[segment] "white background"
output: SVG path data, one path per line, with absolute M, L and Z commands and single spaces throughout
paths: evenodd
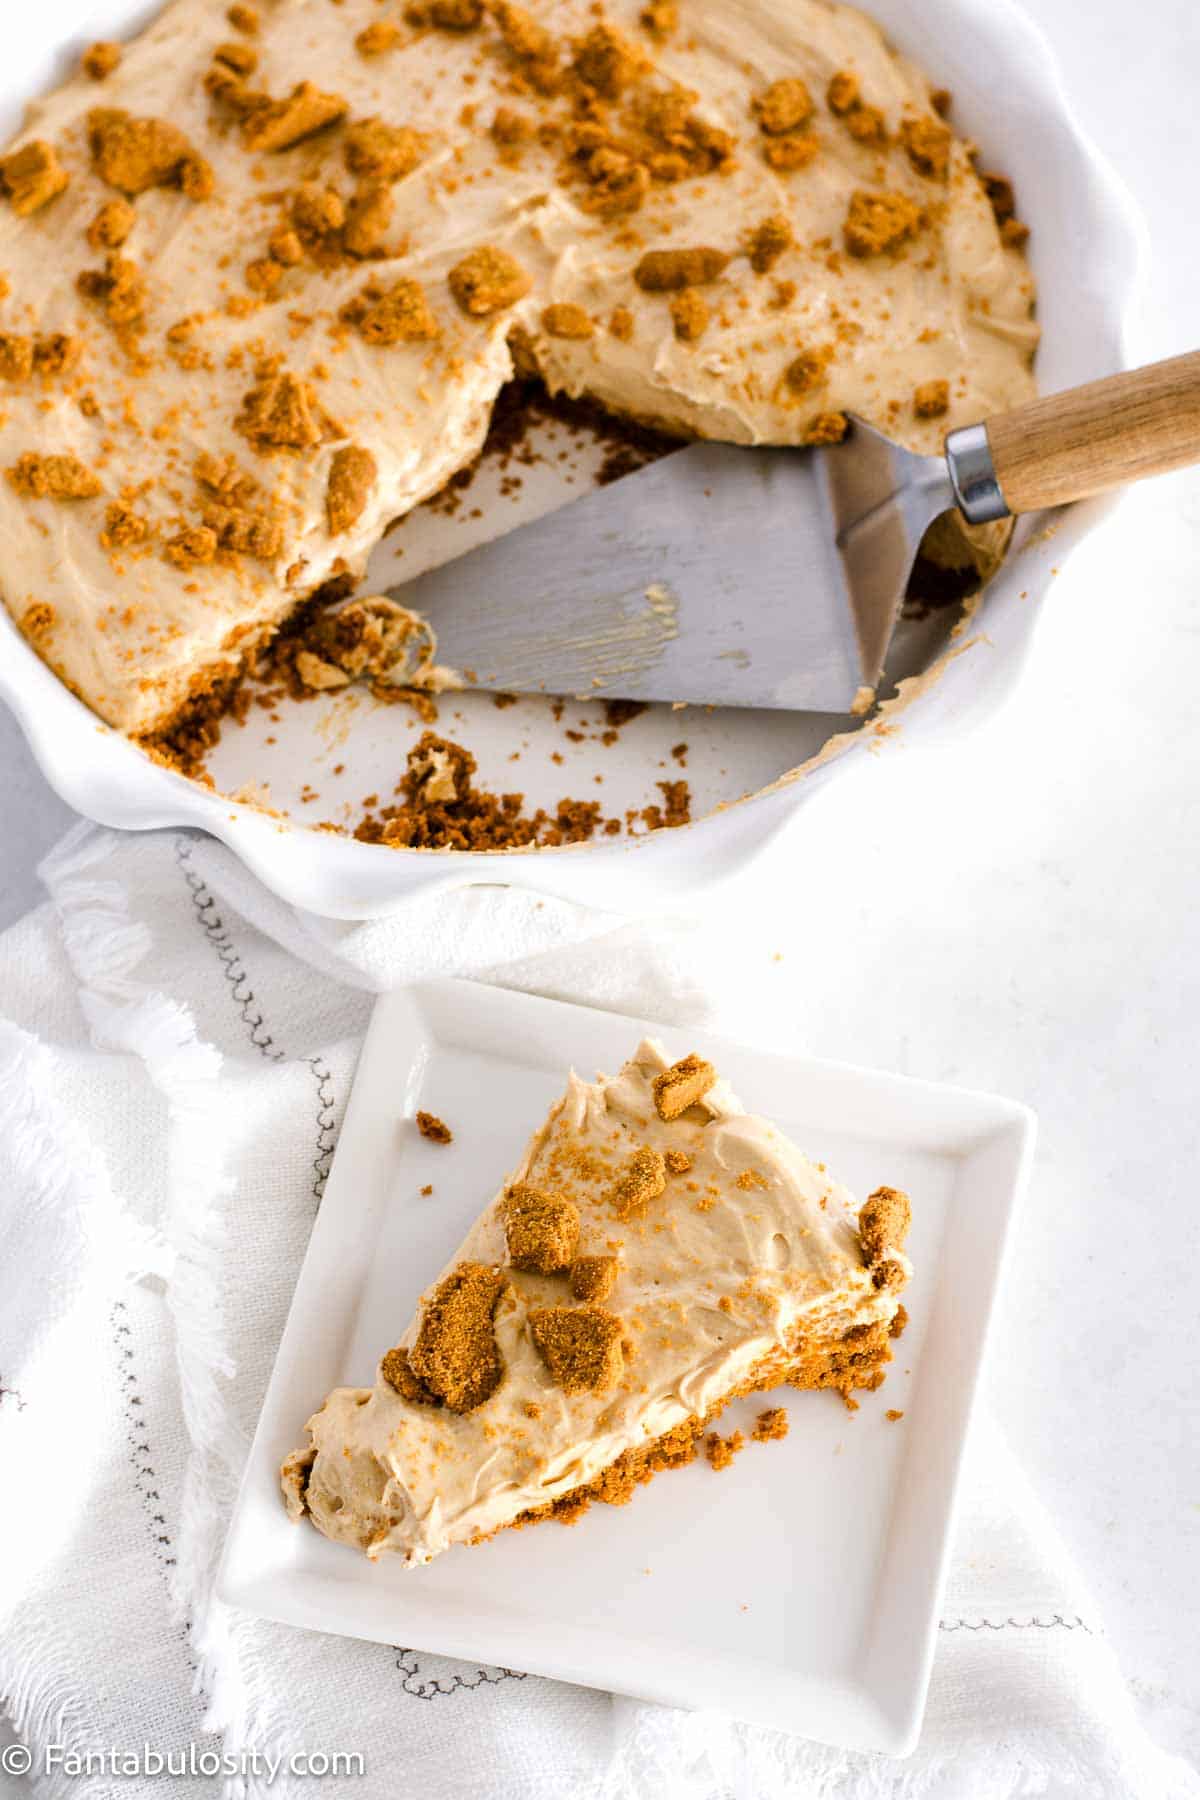
M 800 1043 L 819 1053 L 997 1089 L 1030 1101 L 1042 1118 L 1037 1169 L 1002 1311 L 988 1399 L 1086 1573 L 1147 1721 L 1163 1742 L 1200 1760 L 1200 1357 L 1196 1352 L 1200 1263 L 1200 721 L 1195 672 L 1200 652 L 1200 476 L 1163 479 L 1134 495 L 1053 586 L 1031 670 L 1009 708 L 955 750 L 915 752 L 898 739 L 824 791 L 776 859 L 765 906 L 763 988 Z M 1054 40 L 1079 118 L 1124 174 L 1147 216 L 1155 251 L 1141 347 L 1147 357 L 1194 348 L 1200 335 L 1200 11 L 1191 0 L 1025 0 Z M 34 864 L 71 817 L 40 780 L 7 714 L 0 728 L 0 925 L 40 899 Z M 732 1030 L 757 997 L 741 990 L 721 1023 Z

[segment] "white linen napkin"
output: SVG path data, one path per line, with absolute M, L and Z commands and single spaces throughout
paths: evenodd
M 436 971 L 469 975 L 682 1023 L 705 1018 L 710 990 L 687 962 L 685 926 L 654 929 L 501 888 L 471 890 L 376 925 L 338 927 L 302 918 L 264 893 L 218 845 L 179 832 L 120 838 L 84 825 L 43 866 L 50 901 L 0 940 L 0 1356 L 0 1521 L 7 1570 L 0 1593 L 0 1698 L 32 1755 L 38 1793 L 107 1798 L 156 1791 L 155 1777 L 108 1772 L 108 1752 L 182 1759 L 173 1794 L 311 1794 L 312 1780 L 286 1766 L 295 1754 L 361 1754 L 365 1773 L 334 1778 L 330 1791 L 375 1800 L 804 1800 L 1001 1800 L 1031 1794 L 1158 1800 L 1200 1796 L 1200 1779 L 1143 1732 L 1089 1599 L 1000 1438 L 985 1422 L 974 1433 L 924 1735 L 907 1762 L 842 1752 L 715 1717 L 669 1711 L 521 1674 L 289 1629 L 232 1612 L 213 1601 L 212 1583 L 239 1475 L 335 1143 L 373 990 Z M 203 1755 L 241 1759 L 240 1772 L 212 1778 Z M 71 1772 L 90 1750 L 94 1773 Z

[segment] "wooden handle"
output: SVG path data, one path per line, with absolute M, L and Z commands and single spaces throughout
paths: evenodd
M 1194 352 L 1038 400 L 985 421 L 996 476 L 1010 511 L 1019 514 L 1074 501 L 1124 484 L 1200 461 L 1200 352 Z

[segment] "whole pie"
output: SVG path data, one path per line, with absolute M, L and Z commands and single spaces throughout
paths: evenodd
M 283 1462 L 281 1481 L 288 1513 L 374 1558 L 388 1552 L 415 1566 L 456 1544 L 476 1544 L 504 1528 L 552 1519 L 571 1524 L 594 1500 L 623 1505 L 654 1473 L 691 1462 L 701 1445 L 718 1468 L 741 1446 L 741 1434 L 704 1434 L 731 1398 L 780 1386 L 837 1389 L 853 1409 L 853 1391 L 878 1389 L 906 1316 L 900 1297 L 913 1271 L 904 1251 L 911 1204 L 900 1190 L 880 1186 L 862 1205 L 767 1120 L 746 1112 L 710 1063 L 693 1054 L 671 1064 L 658 1041 L 644 1040 L 617 1076 L 585 1082 L 574 1073 L 501 1193 L 488 1205 L 402 1335 L 381 1357 L 373 1388 L 336 1388 L 306 1426 L 306 1442 Z M 775 1407 L 761 1415 L 754 1436 L 783 1436 L 786 1414 Z
M 516 370 L 677 435 L 794 445 L 836 439 L 852 410 L 918 447 L 935 448 L 945 428 L 1030 395 L 1033 287 L 1008 184 L 981 171 L 945 117 L 950 101 L 859 12 L 817 0 L 541 0 L 341 0 L 174 0 L 132 44 L 94 44 L 71 79 L 37 106 L 0 164 L 0 579 L 7 608 L 44 659 L 104 720 L 138 737 L 161 731 L 195 697 L 230 679 L 304 602 L 348 593 L 388 523 L 436 491 L 479 450 L 497 394 Z M 316 687 L 398 654 L 410 622 L 396 613 L 357 623 L 350 659 L 313 655 L 305 669 Z

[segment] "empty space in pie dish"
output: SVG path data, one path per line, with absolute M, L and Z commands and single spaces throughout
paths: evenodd
M 469 751 L 478 762 L 477 786 L 497 795 L 521 793 L 526 815 L 541 809 L 554 818 L 561 801 L 599 805 L 596 834 L 617 820 L 621 837 L 643 835 L 657 821 L 695 820 L 760 790 L 817 754 L 831 737 L 861 724 L 846 716 L 686 705 L 640 705 L 629 719 L 606 698 L 498 697 L 469 685 L 429 696 L 436 718 L 402 701 L 382 700 L 360 685 L 296 699 L 281 695 L 269 705 L 253 703 L 239 720 L 228 715 L 204 767 L 222 793 L 257 801 L 301 824 L 353 828 L 395 801 L 409 752 L 429 730 Z M 514 391 L 503 396 L 489 447 L 469 475 L 395 525 L 377 547 L 359 593 L 402 592 L 405 581 L 605 484 L 619 518 L 619 470 L 631 471 L 676 446 L 601 418 L 588 407 L 544 403 L 541 394 Z M 898 629 L 888 666 L 897 677 L 921 671 L 942 653 L 962 612 L 953 579 L 933 605 L 912 604 Z M 752 619 L 757 570 L 747 568 L 743 616 Z

